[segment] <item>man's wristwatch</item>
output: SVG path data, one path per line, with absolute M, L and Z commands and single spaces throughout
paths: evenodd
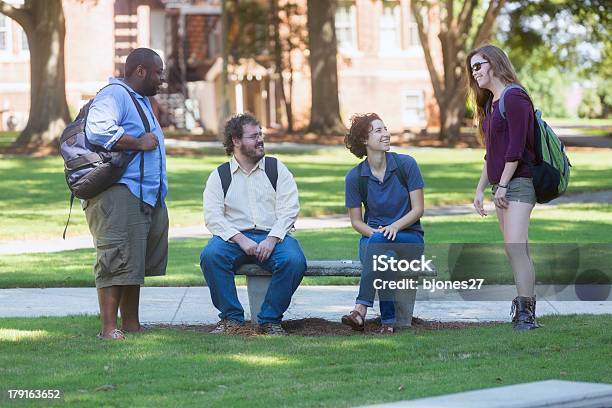
M 498 184 L 498 187 L 501 188 L 507 189 L 508 187 L 508 185 L 506 185 Z

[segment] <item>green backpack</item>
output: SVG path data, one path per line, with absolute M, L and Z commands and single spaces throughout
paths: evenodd
M 542 113 L 538 110 L 534 111 L 535 122 L 534 126 L 535 154 L 536 158 L 533 164 L 523 154 L 523 159 L 528 165 L 532 173 L 534 187 L 538 203 L 546 203 L 564 194 L 569 184 L 570 170 L 571 164 L 566 154 L 564 145 L 548 124 L 542 118 Z M 500 97 L 499 104 L 500 115 L 506 120 L 506 114 L 504 101 L 504 97 L 507 91 L 511 89 L 520 89 L 527 94 L 524 88 L 515 84 L 510 84 L 503 91 Z

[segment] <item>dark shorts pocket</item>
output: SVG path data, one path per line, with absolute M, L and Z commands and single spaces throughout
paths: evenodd
M 118 275 L 127 272 L 127 263 L 128 257 L 127 250 L 127 246 L 125 242 L 115 242 L 113 243 L 106 243 L 98 246 L 97 251 L 96 274 L 96 278 L 102 278 L 102 279 Z

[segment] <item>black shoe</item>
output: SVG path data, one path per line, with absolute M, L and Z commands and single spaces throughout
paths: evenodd
M 229 331 L 233 329 L 239 328 L 244 326 L 244 324 L 233 320 L 227 319 L 222 319 L 222 320 L 218 322 L 215 328 L 211 331 L 210 330 L 210 334 L 224 334 Z
M 264 334 L 274 336 L 287 336 L 288 334 L 283 328 L 280 323 L 265 323 L 259 325 L 259 329 L 262 334 Z
M 513 329 L 517 331 L 526 331 L 535 329 L 539 327 L 535 317 L 536 299 L 535 297 L 527 297 L 517 296 L 512 302 L 511 312 Z

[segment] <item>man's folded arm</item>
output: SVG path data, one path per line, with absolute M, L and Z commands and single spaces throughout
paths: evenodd
M 97 96 L 90 106 L 86 124 L 86 134 L 90 143 L 100 146 L 108 150 L 112 150 L 117 142 L 124 136 L 125 132 L 124 128 L 119 125 L 122 114 L 116 100 L 110 92 L 106 94 Z
M 96 97 L 89 110 L 86 127 L 86 134 L 90 143 L 100 146 L 109 151 L 133 150 L 134 151 L 147 151 L 156 148 L 158 143 L 156 136 L 152 134 L 146 134 L 140 137 L 136 137 L 125 133 L 125 129 L 119 125 L 125 112 L 121 111 L 121 104 L 116 101 L 115 97 L 110 93 Z

